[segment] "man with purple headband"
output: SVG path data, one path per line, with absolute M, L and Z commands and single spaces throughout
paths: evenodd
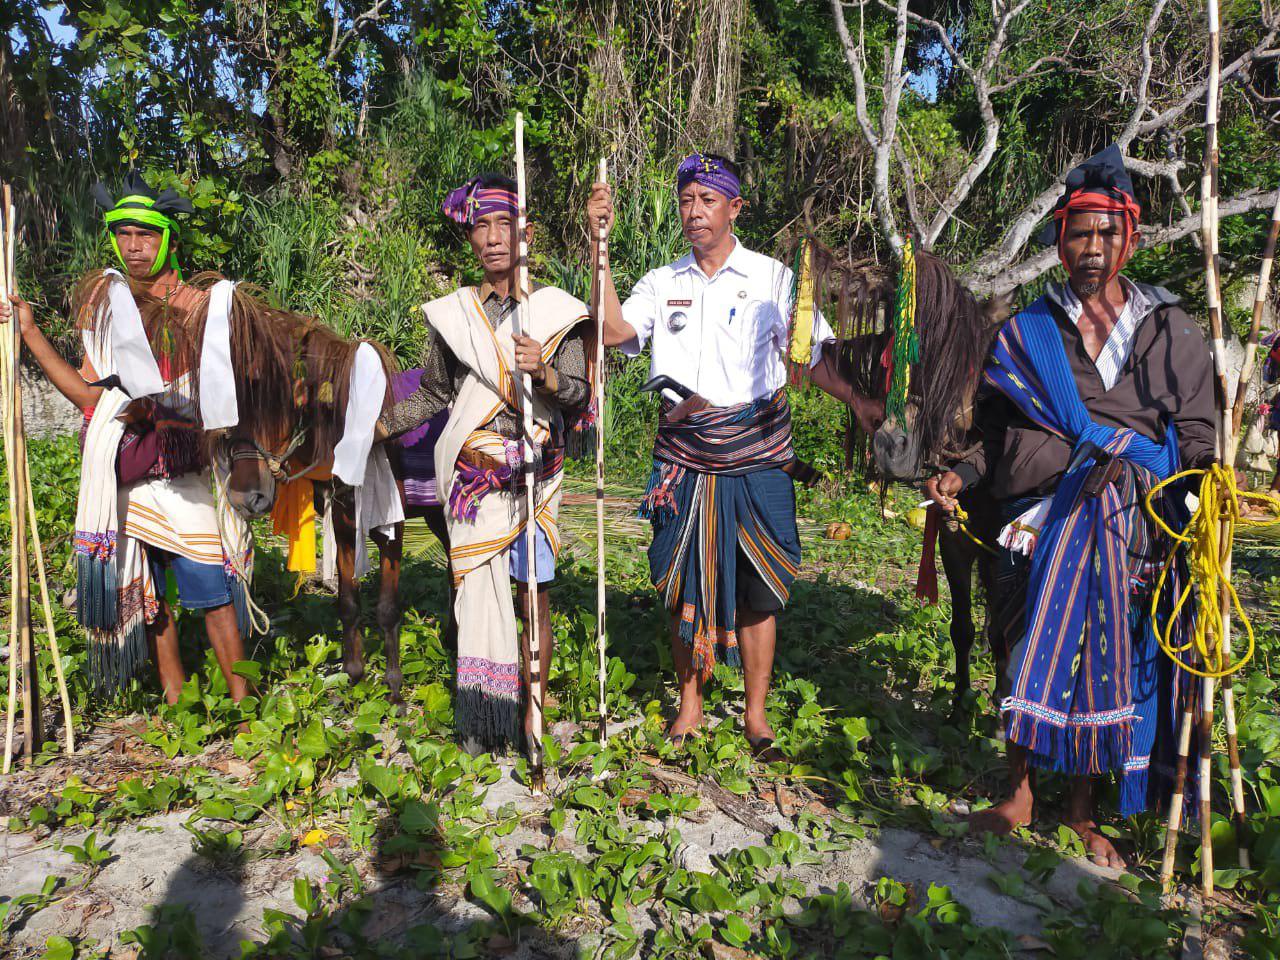
M 765 709 L 775 650 L 776 612 L 784 607 L 801 558 L 791 474 L 796 463 L 785 387 L 793 272 L 779 261 L 749 250 L 734 236 L 733 225 L 744 204 L 734 162 L 716 154 L 693 154 L 680 164 L 677 174 L 679 212 L 691 253 L 674 263 L 649 272 L 635 286 L 625 304 L 620 303 L 607 262 L 604 267 L 604 342 L 634 356 L 652 339 L 651 376 L 667 378 L 655 445 L 654 468 L 644 509 L 653 521 L 654 539 L 649 552 L 652 578 L 671 616 L 672 646 L 680 691 L 680 708 L 667 734 L 677 744 L 703 724 L 702 685 L 719 658 L 744 669 L 746 736 L 756 756 L 766 760 L 781 759 Z M 851 407 L 865 430 L 874 431 L 878 405 L 859 395 L 837 373 L 832 331 L 820 314 L 815 316 L 811 380 Z M 597 182 L 587 205 L 588 224 L 593 237 L 613 222 L 610 188 Z
M 392 437 L 418 428 L 447 407 L 451 411 L 435 448 L 436 486 L 445 509 L 458 645 L 455 727 L 459 740 L 470 750 L 503 750 L 518 739 L 522 675 L 527 686 L 529 650 L 518 650 L 510 581 L 516 579 L 522 619 L 528 625 L 525 495 L 523 489 L 522 423 L 515 373 L 529 373 L 534 384 L 535 455 L 537 460 L 535 572 L 540 585 L 552 581 L 559 544 L 557 522 L 567 430 L 590 415 L 591 386 L 583 337 L 588 330 L 586 305 L 558 288 L 534 284 L 529 300 L 529 330 L 521 337 L 512 330 L 517 301 L 518 234 L 516 185 L 507 178 L 492 174 L 479 176 L 446 196 L 443 213 L 463 228 L 483 271 L 483 281 L 423 305 L 428 331 L 420 387 L 393 407 L 383 428 Z M 553 643 L 547 591 L 538 590 L 542 697 L 544 703 Z

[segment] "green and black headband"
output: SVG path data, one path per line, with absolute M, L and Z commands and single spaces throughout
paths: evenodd
M 161 233 L 161 243 L 150 271 L 151 276 L 157 274 L 166 263 L 174 270 L 178 270 L 177 254 L 171 237 L 177 226 L 173 215 L 194 213 L 194 209 L 190 202 L 171 189 L 156 192 L 137 171 L 130 171 L 123 184 L 123 196 L 114 200 L 103 183 L 95 184 L 92 191 L 95 200 L 104 211 L 104 219 L 114 250 L 123 267 L 124 263 L 116 237 L 116 229 L 126 226 L 137 226 Z

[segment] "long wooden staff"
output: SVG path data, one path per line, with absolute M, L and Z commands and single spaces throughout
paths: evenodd
M 532 377 L 526 371 L 520 378 L 523 425 L 523 453 L 526 494 L 526 516 L 525 537 L 527 568 L 526 594 L 528 602 L 527 626 L 529 639 L 529 694 L 531 709 L 531 730 L 528 740 L 531 788 L 540 792 L 544 784 L 542 740 L 543 712 L 541 677 L 539 594 L 536 567 L 536 470 L 533 439 L 534 426 Z M 526 184 L 523 113 L 517 111 L 515 121 L 515 140 L 518 214 L 517 218 L 518 246 L 516 332 L 523 337 L 530 330 Z
M 1240 439 L 1246 396 L 1254 371 L 1262 321 L 1269 292 L 1270 276 L 1280 232 L 1280 192 L 1278 192 L 1263 250 L 1245 355 L 1237 382 L 1234 401 L 1231 412 L 1231 427 L 1227 464 L 1234 467 Z M 1251 865 L 1247 842 L 1247 832 L 1243 780 L 1238 740 L 1233 677 L 1229 674 L 1221 680 L 1231 788 L 1231 800 L 1239 866 L 1248 870 Z M 1227 622 L 1223 637 L 1223 654 L 1227 663 L 1231 662 L 1231 633 Z M 1229 577 L 1231 557 L 1227 557 L 1226 573 Z
M 597 630 L 599 729 L 599 742 L 603 745 L 607 739 L 607 676 L 605 530 L 604 499 L 604 464 L 605 340 L 604 274 L 608 248 L 604 221 L 602 219 L 596 250 L 596 294 L 597 324 L 595 401 L 596 413 L 596 508 L 597 544 Z M 600 158 L 597 182 L 607 183 L 607 159 Z
M 10 449 L 13 454 L 9 464 L 10 488 L 14 496 L 10 503 L 12 526 L 11 564 L 18 586 L 11 600 L 16 608 L 18 643 L 18 670 L 21 676 L 25 765 L 31 766 L 43 740 L 43 733 L 39 708 L 39 694 L 37 661 L 32 639 L 30 613 L 30 581 L 27 533 L 29 482 L 19 372 L 21 335 L 18 322 L 11 320 L 5 339 L 8 354 L 4 359 L 9 379 L 7 394 L 10 406 L 7 428 L 11 433 Z M 4 234 L 5 238 L 3 288 L 6 298 L 14 291 L 16 229 L 11 187 L 6 184 L 3 189 Z M 10 742 L 6 742 L 6 764 L 11 756 Z
M 1219 148 L 1217 123 L 1220 86 L 1220 26 L 1217 0 L 1208 0 L 1207 7 L 1209 55 L 1209 72 L 1206 98 L 1205 147 L 1201 186 L 1202 245 L 1205 261 L 1206 292 L 1219 407 L 1218 458 L 1224 468 L 1231 469 L 1234 448 L 1232 414 L 1227 392 L 1226 355 L 1221 309 L 1217 213 Z M 1201 845 L 1201 883 L 1203 896 L 1211 897 L 1214 889 L 1211 820 L 1212 765 L 1211 760 L 1215 687 L 1214 677 L 1203 677 L 1202 681 L 1198 736 Z M 1167 827 L 1162 879 L 1167 883 L 1172 874 L 1177 832 L 1181 818 L 1182 790 L 1175 790 Z M 1189 711 L 1184 711 L 1179 739 L 1178 782 L 1184 785 L 1189 746 Z M 1220 598 L 1224 637 L 1224 651 L 1229 648 L 1231 606 L 1224 586 Z M 1230 569 L 1230 539 L 1222 536 L 1224 583 Z
M 13 337 L 0 337 L 0 386 L 5 396 L 5 450 L 9 471 L 11 510 L 25 500 L 31 547 L 35 554 L 42 610 L 62 706 L 67 753 L 75 753 L 73 717 L 54 624 L 43 552 L 21 419 L 20 328 L 15 318 L 11 321 Z M 26 551 L 26 541 L 20 544 L 12 545 L 11 582 L 12 589 L 11 620 L 10 697 L 6 734 L 4 772 L 8 771 L 12 755 L 13 722 L 16 703 L 16 673 L 18 664 L 14 652 L 19 634 L 20 602 L 19 578 Z M 9 186 L 3 186 L 4 216 L 0 223 L 0 287 L 6 299 L 16 292 L 16 217 Z M 38 679 L 35 675 L 37 660 L 33 646 L 28 663 L 32 673 L 23 681 L 31 695 L 33 724 L 40 725 Z M 22 437 L 21 444 L 14 444 L 17 437 Z M 35 754 L 27 753 L 29 763 Z M 28 620 L 29 624 L 29 590 L 28 586 Z M 9 414 L 16 409 L 17 417 Z
M 7 467 L 6 474 L 10 521 L 10 584 L 8 666 L 8 692 L 6 708 L 5 749 L 3 763 L 3 773 L 7 774 L 11 767 L 17 704 L 19 645 L 18 565 L 16 560 L 18 552 L 17 525 L 15 507 L 18 502 L 13 423 L 13 339 L 11 330 L 2 330 L 0 334 L 0 386 L 4 445 Z M 4 221 L 0 219 L 0 288 L 7 292 L 9 287 L 8 276 L 7 230 Z M 11 317 L 11 327 L 17 327 L 16 318 Z

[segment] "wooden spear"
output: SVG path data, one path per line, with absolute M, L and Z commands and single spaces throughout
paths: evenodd
M 529 640 L 529 699 L 531 710 L 531 729 L 528 739 L 531 789 L 540 793 L 544 786 L 543 753 L 542 747 L 543 713 L 541 679 L 540 622 L 536 565 L 536 470 L 533 439 L 534 429 L 532 377 L 524 372 L 519 380 L 523 421 L 523 452 L 526 493 L 526 513 L 525 538 L 527 565 L 526 595 L 528 603 L 527 627 Z M 517 219 L 518 245 L 516 333 L 523 336 L 530 330 L 526 182 L 523 113 L 517 111 L 515 119 L 515 140 L 518 214 Z
M 604 505 L 605 490 L 604 479 L 604 465 L 605 339 L 604 273 L 607 256 L 607 237 L 602 219 L 596 250 L 596 294 L 597 324 L 595 401 L 596 413 L 596 510 L 597 542 L 597 630 L 599 729 L 599 742 L 603 745 L 607 739 L 607 676 L 605 530 Z M 600 158 L 597 183 L 607 183 L 607 159 Z

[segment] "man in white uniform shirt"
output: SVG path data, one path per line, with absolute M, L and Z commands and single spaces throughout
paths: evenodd
M 800 559 L 791 473 L 797 463 L 791 441 L 790 413 L 785 391 L 793 280 L 791 270 L 778 261 L 747 249 L 732 233 L 743 204 L 737 171 L 732 161 L 714 154 L 694 154 L 679 165 L 677 186 L 683 233 L 693 249 L 681 260 L 649 272 L 636 285 L 625 304 L 620 303 L 607 262 L 604 266 L 604 342 L 634 356 L 652 339 L 651 376 L 667 376 L 706 403 L 677 403 L 668 393 L 663 400 L 651 479 L 643 510 L 653 520 L 654 540 L 649 552 L 652 578 L 672 617 L 672 647 L 680 690 L 680 709 L 667 734 L 677 744 L 703 723 L 702 686 L 718 658 L 744 670 L 746 735 L 755 755 L 767 760 L 781 759 L 764 709 L 775 651 L 776 613 L 785 605 Z M 875 430 L 880 404 L 861 396 L 837 373 L 833 331 L 816 313 L 810 379 L 822 389 L 851 406 L 864 430 Z M 610 188 L 596 183 L 586 212 L 593 238 L 613 223 Z

